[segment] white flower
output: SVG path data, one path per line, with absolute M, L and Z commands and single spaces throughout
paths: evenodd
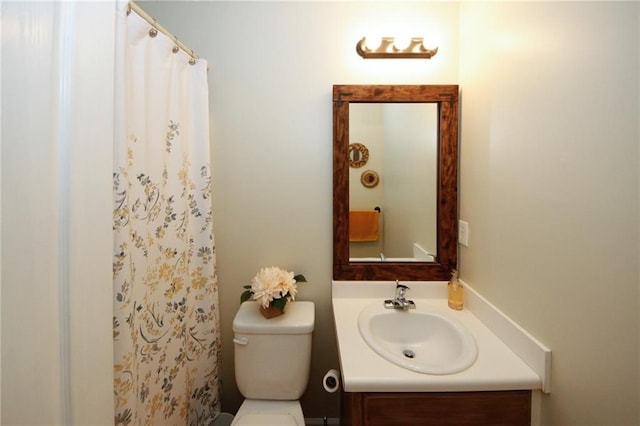
M 297 292 L 296 283 L 293 272 L 289 272 L 276 267 L 266 267 L 261 269 L 251 281 L 251 291 L 253 294 L 253 299 L 259 302 L 262 307 L 267 308 L 274 299 L 279 299 L 285 296 L 295 301 L 295 296 Z

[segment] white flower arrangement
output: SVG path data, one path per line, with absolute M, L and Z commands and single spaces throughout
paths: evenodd
M 306 278 L 301 274 L 296 275 L 292 272 L 287 271 L 277 267 L 264 267 L 253 277 L 251 284 L 243 287 L 245 290 L 241 296 L 241 303 L 252 298 L 257 301 L 262 308 L 274 307 L 282 313 L 288 300 L 294 300 L 297 293 L 296 282 L 306 282 Z

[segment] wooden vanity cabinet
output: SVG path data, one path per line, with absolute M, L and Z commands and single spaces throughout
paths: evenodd
M 424 425 L 435 426 L 479 426 L 490 425 L 513 426 L 529 426 L 531 421 L 531 390 L 511 391 L 442 392 L 408 393 L 365 392 L 361 393 L 342 392 L 341 426 L 412 426 Z

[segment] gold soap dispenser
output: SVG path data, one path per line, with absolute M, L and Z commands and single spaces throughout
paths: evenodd
M 454 269 L 451 274 L 451 278 L 448 284 L 448 305 L 451 309 L 458 310 L 462 310 L 464 302 L 463 291 L 463 287 L 458 277 L 458 271 Z

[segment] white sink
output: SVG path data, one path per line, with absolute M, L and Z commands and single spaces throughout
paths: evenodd
M 445 315 L 418 308 L 405 311 L 385 308 L 381 299 L 363 309 L 358 318 L 358 327 L 361 335 L 367 344 L 379 355 L 398 366 L 420 373 L 440 375 L 452 374 L 465 370 L 475 362 L 478 352 L 476 341 L 467 328 L 455 319 Z

